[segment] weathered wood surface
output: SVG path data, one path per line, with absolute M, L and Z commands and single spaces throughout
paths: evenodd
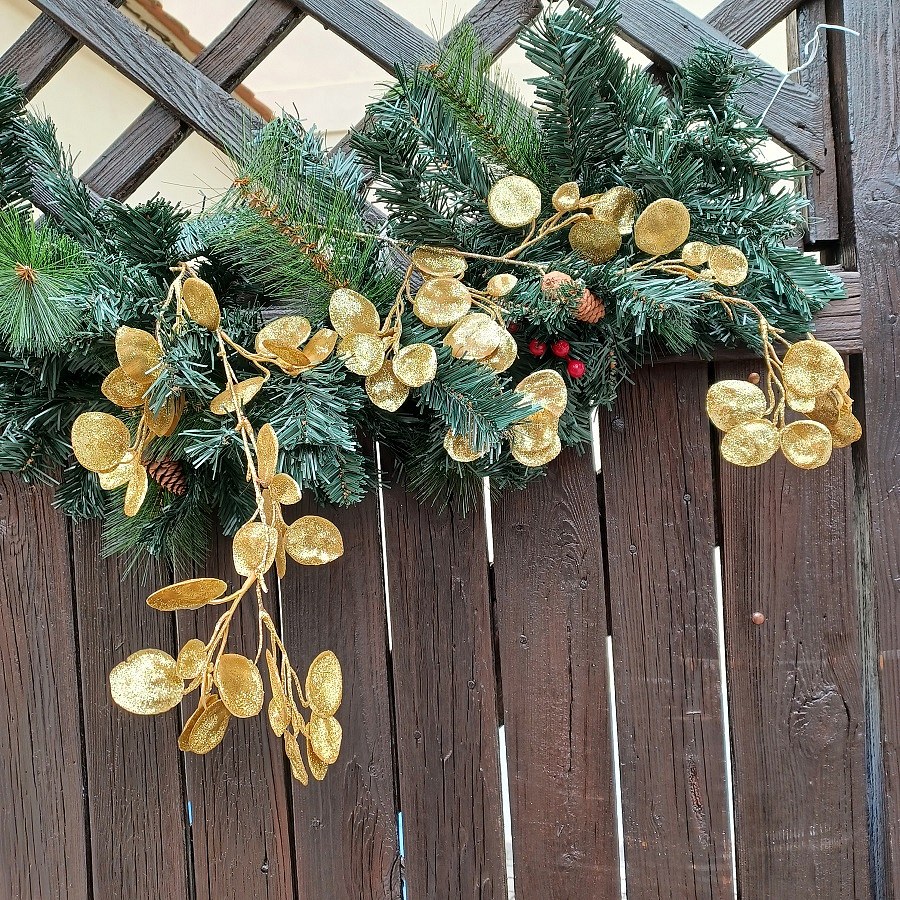
M 900 622 L 900 440 L 900 185 L 900 122 L 898 118 L 900 67 L 900 22 L 892 0 L 849 0 L 844 5 L 845 17 L 862 35 L 846 41 L 850 121 L 852 135 L 852 191 L 858 264 L 866 300 L 862 312 L 866 429 L 866 490 L 871 528 L 871 566 L 863 585 L 874 596 L 877 616 L 877 667 L 880 683 L 883 759 L 874 760 L 877 781 L 884 779 L 884 809 L 874 812 L 887 826 L 887 882 L 882 888 L 886 897 L 900 890 Z
M 100 525 L 93 522 L 74 527 L 72 559 L 79 642 L 79 671 L 84 709 L 83 721 L 86 757 L 86 790 L 90 820 L 93 896 L 110 900 L 132 900 L 139 897 L 157 897 L 166 900 L 185 900 L 192 896 L 188 879 L 188 848 L 187 809 L 182 764 L 175 751 L 180 724 L 177 710 L 165 715 L 149 717 L 128 715 L 111 703 L 108 684 L 109 670 L 135 651 L 151 646 L 176 655 L 174 617 L 152 610 L 144 601 L 145 596 L 166 582 L 157 576 L 147 581 L 135 572 L 123 576 L 121 559 L 101 560 Z
M 726 35 L 742 47 L 749 47 L 758 40 L 799 6 L 803 0 L 723 0 L 715 8 L 706 15 L 705 20 L 710 27 Z
M 478 897 L 487 900 L 505 900 L 507 893 L 500 795 L 498 715 L 488 587 L 487 545 L 483 514 L 478 509 L 465 518 L 416 503 L 400 488 L 391 488 L 384 496 L 389 601 L 392 628 L 396 747 L 399 761 L 400 793 L 404 835 L 404 878 L 410 898 Z
M 344 543 L 344 557 L 324 567 L 302 567 L 290 563 L 282 588 L 282 613 L 285 640 L 295 667 L 301 674 L 316 655 L 326 648 L 334 651 L 341 662 L 345 688 L 344 700 L 338 716 L 343 728 L 342 753 L 322 784 L 311 779 L 308 789 L 294 783 L 293 802 L 295 856 L 300 897 L 336 900 L 400 900 L 400 865 L 398 823 L 398 783 L 393 743 L 387 625 L 377 496 L 371 496 L 354 509 L 321 508 L 304 500 L 302 507 L 290 510 L 289 522 L 295 515 L 310 513 L 325 516 L 340 529 Z
M 82 180 L 102 196 L 125 199 L 192 133 L 187 123 L 160 103 L 155 101 L 132 124 L 82 175 Z M 305 16 L 290 0 L 255 0 L 192 62 L 197 70 L 227 92 L 232 91 L 278 44 Z
M 870 896 L 866 823 L 866 781 L 864 721 L 852 515 L 854 482 L 851 453 L 840 449 L 826 467 L 806 472 L 789 465 L 780 454 L 762 468 L 746 469 L 722 463 L 720 470 L 722 525 L 723 590 L 734 769 L 738 879 L 742 897 L 861 898 Z M 728 365 L 717 368 L 718 378 L 741 378 L 747 373 Z
M 291 799 L 287 767 L 280 742 L 271 739 L 265 714 L 251 719 L 232 719 L 221 745 L 204 756 L 190 754 L 184 757 L 188 800 L 190 804 L 195 900 L 294 900 Z M 228 644 L 229 651 L 254 657 L 257 646 L 257 610 L 253 595 L 249 596 L 232 622 Z M 208 607 L 195 612 L 177 613 L 178 646 L 195 636 L 207 641 L 222 607 Z M 197 576 L 222 577 L 233 585 L 239 577 L 234 573 L 230 539 L 220 538 L 205 568 Z M 196 691 L 182 703 L 182 721 L 197 708 Z M 267 599 L 270 614 L 278 621 L 277 599 Z M 180 753 L 175 746 L 169 752 Z
M 627 882 L 629 893 L 641 898 L 732 898 L 734 889 L 728 831 L 718 625 L 713 576 L 713 551 L 715 543 L 713 474 L 708 424 L 700 414 L 708 384 L 707 365 L 683 363 L 638 372 L 612 413 L 600 413 L 600 451 L 603 469 L 608 574 L 618 727 Z
M 23 486 L 14 475 L 0 476 L 0 721 L 0 766 L 4 820 L 0 833 L 0 895 L 15 900 L 86 900 L 90 895 L 90 854 L 84 779 L 84 754 L 69 540 L 64 516 L 52 506 L 52 493 L 46 489 Z

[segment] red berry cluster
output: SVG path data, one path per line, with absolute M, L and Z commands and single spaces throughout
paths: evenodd
M 550 346 L 551 353 L 556 357 L 567 361 L 566 369 L 569 376 L 574 379 L 580 379 L 585 373 L 585 364 L 581 361 L 570 356 L 571 348 L 569 342 L 563 339 L 556 339 Z M 529 341 L 529 353 L 538 358 L 542 357 L 547 353 L 548 346 L 545 341 L 536 338 Z

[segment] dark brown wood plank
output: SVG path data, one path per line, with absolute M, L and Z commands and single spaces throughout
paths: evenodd
M 86 900 L 90 895 L 88 845 L 81 712 L 68 534 L 63 515 L 52 507 L 52 494 L 46 489 L 28 488 L 10 474 L 0 476 L 0 680 L 4 689 L 0 692 L 0 807 L 4 812 L 4 824 L 0 831 L 0 896 L 17 900 Z
M 600 413 L 600 447 L 606 520 L 609 587 L 617 708 L 627 886 L 629 895 L 643 898 L 732 898 L 734 891 L 726 793 L 721 681 L 713 564 L 715 539 L 713 481 L 708 425 L 702 413 L 709 373 L 705 364 L 683 363 L 636 372 L 633 385 L 624 390 L 613 413 Z
M 257 117 L 176 53 L 149 35 L 104 0 L 33 0 L 36 6 L 52 17 L 70 33 L 195 130 L 225 151 L 236 151 Z
M 507 896 L 500 791 L 497 702 L 489 604 L 485 525 L 480 509 L 465 517 L 418 504 L 400 488 L 391 488 L 384 498 L 390 612 L 392 626 L 397 745 L 404 838 L 404 876 L 410 898 L 477 898 L 504 900 Z
M 876 761 L 883 769 L 885 795 L 883 817 L 887 827 L 888 877 L 885 897 L 900 890 L 900 661 L 900 456 L 897 445 L 900 432 L 900 399 L 897 392 L 900 375 L 900 169 L 897 84 L 900 74 L 897 49 L 900 45 L 900 21 L 892 0 L 849 0 L 844 5 L 845 20 L 862 34 L 846 40 L 846 49 L 852 142 L 853 205 L 858 263 L 866 300 L 862 312 L 866 426 L 866 476 L 871 530 L 871 567 L 864 588 L 874 596 L 877 616 L 877 658 L 880 687 L 883 760 Z
M 726 35 L 742 47 L 750 47 L 801 4 L 802 0 L 722 0 L 705 18 L 706 23 L 712 28 Z
M 672 0 L 621 0 L 619 30 L 626 40 L 657 63 L 679 67 L 702 44 L 720 45 L 730 50 L 736 58 L 754 66 L 757 76 L 742 92 L 742 103 L 748 115 L 755 118 L 762 115 L 775 93 L 782 76 L 779 72 Z M 788 81 L 779 93 L 763 121 L 773 136 L 811 163 L 821 166 L 824 149 L 822 134 L 823 115 L 820 100 L 800 85 Z M 582 0 L 586 6 L 596 7 L 598 0 Z
M 568 452 L 550 466 L 546 475 L 524 491 L 508 492 L 493 503 L 494 569 L 497 628 L 510 789 L 516 894 L 525 898 L 620 899 L 612 778 L 611 727 L 608 697 L 607 622 L 596 477 L 590 452 L 581 456 Z
M 734 769 L 734 791 L 738 881 L 742 898 L 870 897 L 866 824 L 864 717 L 858 632 L 852 516 L 854 485 L 850 450 L 837 450 L 827 466 L 810 472 L 794 468 L 781 455 L 755 470 L 720 463 L 723 591 Z M 718 378 L 746 378 L 747 367 L 733 364 L 717 367 Z M 759 625 L 752 618 L 757 612 L 765 618 Z
M 281 742 L 270 734 L 265 713 L 253 719 L 232 719 L 222 744 L 205 756 L 185 755 L 188 799 L 191 803 L 193 863 L 197 900 L 294 900 L 290 791 Z M 233 620 L 228 645 L 230 651 L 254 657 L 257 646 L 257 606 L 252 593 L 242 601 L 240 611 Z M 222 607 L 211 607 L 195 613 L 177 613 L 179 646 L 195 636 L 207 640 Z M 200 576 L 221 577 L 232 585 L 239 583 L 233 567 L 230 539 L 220 538 Z M 182 706 L 183 718 L 195 710 L 198 696 L 194 692 Z M 269 612 L 277 618 L 277 604 L 269 602 Z
M 15 71 L 26 96 L 30 99 L 59 71 L 81 46 L 80 42 L 47 15 L 40 15 L 7 51 L 0 58 L 0 75 Z M 107 0 L 114 7 L 120 7 L 125 0 Z
M 180 725 L 177 711 L 155 717 L 134 716 L 116 707 L 109 698 L 108 675 L 112 667 L 140 648 L 155 647 L 176 655 L 173 617 L 149 609 L 144 598 L 162 583 L 158 580 L 143 582 L 136 574 L 124 575 L 122 559 L 101 559 L 99 523 L 89 522 L 73 529 L 73 564 L 79 640 L 79 671 L 84 702 L 84 725 L 92 855 L 93 897 L 115 900 L 149 897 L 183 900 L 191 896 L 188 880 L 186 802 L 180 753 L 176 745 Z
M 398 788 L 392 736 L 387 628 L 377 496 L 372 495 L 353 509 L 316 508 L 312 501 L 286 511 L 289 521 L 301 514 L 313 513 L 331 519 L 343 534 L 345 556 L 324 567 L 304 567 L 291 564 L 282 585 L 282 614 L 285 639 L 296 669 L 302 673 L 320 650 L 333 649 L 341 663 L 344 681 L 344 699 L 338 715 L 344 733 L 339 761 L 331 767 L 324 782 L 311 781 L 307 789 L 294 782 L 294 840 L 300 897 L 346 900 L 400 899 L 400 863 L 397 815 Z
M 191 133 L 190 127 L 180 118 L 158 103 L 152 103 L 129 127 L 82 175 L 82 180 L 103 196 L 125 200 Z M 229 93 L 257 66 L 305 16 L 290 0 L 255 0 L 193 61 L 196 69 Z

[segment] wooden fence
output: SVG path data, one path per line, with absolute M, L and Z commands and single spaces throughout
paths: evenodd
M 260 719 L 239 723 L 209 757 L 180 756 L 177 715 L 138 720 L 112 707 L 106 674 L 130 647 L 155 646 L 174 652 L 181 636 L 195 634 L 194 616 L 164 617 L 143 604 L 146 588 L 100 557 L 96 526 L 71 527 L 53 508 L 48 492 L 0 481 L 0 719 L 0 899 L 272 898 L 504 898 L 513 886 L 519 900 L 649 898 L 889 899 L 900 886 L 900 276 L 900 21 L 890 0 L 724 0 L 702 21 L 668 0 L 621 0 L 622 35 L 662 67 L 679 62 L 701 41 L 722 42 L 740 52 L 786 16 L 795 51 L 825 18 L 858 28 L 859 39 L 828 34 L 826 65 L 812 67 L 780 94 L 766 120 L 775 138 L 817 166 L 806 187 L 813 203 L 809 246 L 842 271 L 850 296 L 820 319 L 819 332 L 849 356 L 854 395 L 865 412 L 865 440 L 813 473 L 774 462 L 754 471 L 722 466 L 701 408 L 712 377 L 745 377 L 749 360 L 677 361 L 640 372 L 613 412 L 598 415 L 599 478 L 591 456 L 563 455 L 535 485 L 465 519 L 420 506 L 396 487 L 352 510 L 327 511 L 344 534 L 347 555 L 324 570 L 291 569 L 282 594 L 283 630 L 301 658 L 331 646 L 345 668 L 344 748 L 326 782 L 296 790 Z M 83 43 L 135 82 L 155 100 L 83 176 L 97 195 L 126 197 L 194 130 L 228 150 L 238 141 L 247 112 L 228 94 L 305 15 L 320 20 L 384 68 L 426 54 L 434 42 L 376 0 L 254 0 L 192 64 L 146 34 L 116 10 L 122 0 L 32 0 L 43 13 L 1 60 L 34 95 Z M 493 51 L 500 53 L 539 9 L 539 0 L 480 0 L 468 16 Z M 761 113 L 781 75 L 767 67 L 746 100 Z M 209 571 L 219 573 L 229 552 L 223 543 Z

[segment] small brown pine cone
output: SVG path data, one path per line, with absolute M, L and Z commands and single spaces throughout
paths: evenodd
M 162 488 L 177 496 L 183 496 L 187 490 L 187 480 L 181 462 L 167 458 L 159 461 L 148 463 L 147 468 L 148 475 Z
M 552 271 L 543 275 L 541 282 L 542 291 L 549 297 L 559 300 L 564 299 L 564 291 L 574 289 L 574 282 L 571 276 L 565 273 L 558 271 Z
M 584 292 L 578 301 L 575 313 L 575 318 L 581 321 L 591 324 L 595 324 L 605 316 L 605 306 L 603 302 L 592 293 L 589 289 L 585 288 Z

